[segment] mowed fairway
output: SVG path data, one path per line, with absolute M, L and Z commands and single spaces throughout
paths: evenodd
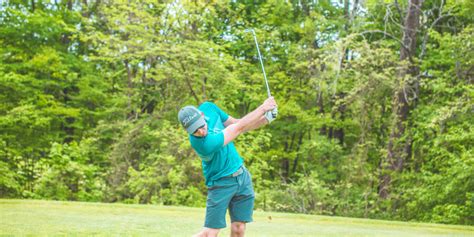
M 174 207 L 149 205 L 107 204 L 98 203 L 66 202 L 26 200 L 8 200 L 0 199 L 0 236 L 50 236 L 55 235 L 72 236 L 108 236 L 112 235 L 131 236 L 190 236 L 201 229 L 205 210 L 201 208 Z M 470 226 L 441 225 L 383 221 L 349 218 L 262 212 L 256 212 L 254 217 L 256 221 L 248 225 L 247 236 L 474 236 L 474 227 Z M 229 236 L 229 227 L 221 232 L 220 236 Z

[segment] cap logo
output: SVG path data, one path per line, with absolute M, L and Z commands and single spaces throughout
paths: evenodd
M 193 119 L 198 115 L 196 112 L 196 114 L 189 116 L 183 119 L 183 122 L 184 126 L 187 126 L 190 121 L 192 121 L 192 119 Z

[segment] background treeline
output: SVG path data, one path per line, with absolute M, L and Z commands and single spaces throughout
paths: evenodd
M 177 110 L 184 105 L 212 101 L 235 117 L 242 117 L 264 100 L 266 93 L 253 39 L 244 29 L 256 29 L 273 93 L 279 103 L 279 118 L 269 126 L 240 137 L 236 144 L 253 176 L 257 196 L 256 208 L 263 210 L 474 225 L 474 25 L 474 0 L 363 0 L 179 1 L 107 1 L 103 0 L 11 1 L 0 1 L 0 197 L 160 204 L 204 207 L 206 191 L 201 173 L 201 164 L 177 121 Z

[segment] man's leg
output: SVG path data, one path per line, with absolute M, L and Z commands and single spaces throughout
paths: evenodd
M 239 185 L 239 191 L 232 199 L 229 204 L 229 208 L 231 220 L 231 236 L 244 236 L 246 225 L 247 222 L 252 222 L 253 209 L 255 196 L 251 179 L 250 173 L 245 169 L 244 173 L 236 177 Z
M 192 236 L 194 237 L 217 237 L 220 229 L 216 229 L 204 227 L 202 231 L 195 235 Z
M 231 237 L 243 237 L 245 233 L 246 223 L 244 222 L 232 222 L 231 225 Z
M 229 203 L 237 191 L 238 185 L 235 178 L 222 178 L 214 182 L 216 184 L 208 189 L 208 194 L 206 204 L 206 214 L 204 226 L 204 229 L 199 233 L 195 236 L 209 237 L 211 236 L 213 237 L 218 235 L 220 229 L 226 227 L 226 221 L 225 217 Z

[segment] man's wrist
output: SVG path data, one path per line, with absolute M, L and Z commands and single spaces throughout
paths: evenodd
M 259 115 L 264 115 L 266 112 L 264 108 L 263 109 L 263 105 L 259 106 L 257 109 L 259 110 L 258 114 L 259 112 Z

